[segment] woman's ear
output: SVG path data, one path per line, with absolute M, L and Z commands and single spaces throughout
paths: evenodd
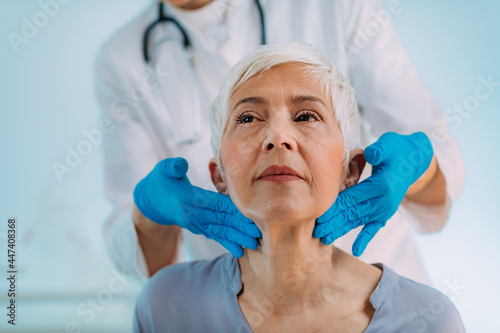
M 218 166 L 217 161 L 215 158 L 211 158 L 209 162 L 209 169 L 211 177 L 212 182 L 220 194 L 221 193 L 227 194 L 227 187 L 222 177 Z
M 349 169 L 346 177 L 344 182 L 345 188 L 347 188 L 357 184 L 359 181 L 361 175 L 366 163 L 365 159 L 363 154 L 364 150 L 359 148 L 351 151 L 350 156 Z

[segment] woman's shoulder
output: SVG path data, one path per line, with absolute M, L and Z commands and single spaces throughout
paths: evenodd
M 382 328 L 386 331 L 406 331 L 411 327 L 414 331 L 431 332 L 465 332 L 463 324 L 460 316 L 455 306 L 449 298 L 441 292 L 429 286 L 414 281 L 397 274 L 389 268 L 383 265 L 377 265 L 383 270 L 383 274 L 378 286 L 373 293 L 370 299 L 376 311 L 369 328 L 375 332 Z
M 215 325 L 227 319 L 228 315 L 224 310 L 224 302 L 230 293 L 232 270 L 235 265 L 235 258 L 227 253 L 214 259 L 181 263 L 169 266 L 156 273 L 147 283 L 137 298 L 134 319 L 135 331 L 147 332 L 152 331 L 198 331 L 207 325 Z M 217 322 L 212 318 L 223 318 Z
M 233 258 L 228 254 L 224 254 L 214 259 L 206 260 L 202 260 L 187 262 L 171 265 L 164 268 L 159 271 L 149 280 L 141 293 L 151 297 L 163 293 L 167 293 L 172 297 L 176 295 L 197 294 L 208 287 L 212 288 L 216 288 L 223 285 L 223 281 L 228 267 L 232 262 Z
M 139 308 L 152 306 L 167 309 L 173 305 L 179 310 L 181 306 L 187 306 L 190 304 L 196 304 L 201 306 L 201 303 L 215 295 L 220 295 L 227 291 L 234 279 L 233 272 L 236 259 L 229 254 L 224 254 L 214 259 L 194 261 L 181 263 L 168 266 L 162 269 L 152 276 L 141 291 L 136 303 L 136 307 Z

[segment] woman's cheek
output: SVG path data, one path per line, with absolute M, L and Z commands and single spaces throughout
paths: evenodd
M 228 194 L 235 203 L 240 200 L 241 195 L 245 190 L 243 184 L 245 170 L 244 167 L 244 163 L 240 160 L 238 155 L 236 153 L 232 154 L 228 154 L 227 156 L 231 156 L 231 160 L 225 159 L 221 155 L 221 159 L 224 166 L 224 170 L 225 178 L 224 180 L 227 187 Z
M 329 146 L 325 145 L 321 145 L 317 146 L 323 151 L 315 156 L 322 156 L 322 158 L 316 160 L 315 164 L 318 169 L 316 170 L 314 179 L 319 181 L 315 184 L 318 191 L 317 195 L 319 200 L 322 202 L 321 206 L 325 205 L 327 206 L 331 205 L 335 201 L 342 186 L 344 174 L 343 151 L 343 145 L 338 145 L 332 146 L 331 140 Z

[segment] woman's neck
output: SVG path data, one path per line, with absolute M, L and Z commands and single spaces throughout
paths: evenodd
M 245 250 L 245 254 L 239 261 L 244 292 L 258 299 L 270 301 L 274 308 L 275 313 L 279 309 L 285 313 L 307 310 L 330 303 L 343 288 L 344 275 L 339 267 L 345 267 L 339 263 L 344 258 L 339 250 L 331 246 L 324 246 L 319 240 L 312 237 L 314 221 L 309 223 L 302 223 L 292 226 L 283 224 L 275 225 L 268 225 L 261 229 L 263 235 L 260 246 L 255 250 Z

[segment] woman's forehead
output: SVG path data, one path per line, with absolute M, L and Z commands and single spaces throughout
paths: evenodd
M 240 105 L 245 103 L 262 104 L 269 103 L 271 99 L 280 98 L 287 102 L 293 103 L 306 102 L 319 102 L 326 105 L 330 104 L 330 95 L 325 86 L 318 77 L 313 75 L 310 70 L 303 64 L 292 63 L 280 66 L 276 66 L 266 72 L 257 74 L 253 76 L 245 82 L 240 85 L 233 93 L 230 100 L 230 108 L 233 110 Z

